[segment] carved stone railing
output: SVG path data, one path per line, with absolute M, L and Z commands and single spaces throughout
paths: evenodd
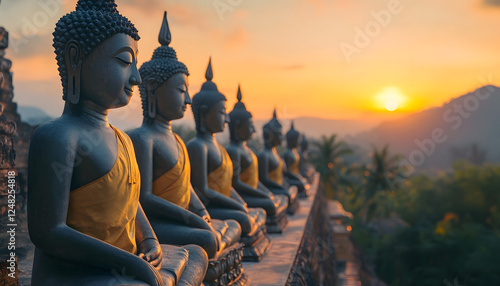
M 296 285 L 336 285 L 335 254 L 331 229 L 329 225 L 329 219 L 327 201 L 324 197 L 323 190 L 319 182 L 319 176 L 316 175 L 311 186 L 311 196 L 305 199 L 300 200 L 300 207 L 296 214 L 290 217 L 287 229 L 281 234 L 269 234 L 273 245 L 267 255 L 258 263 L 244 263 L 245 271 L 253 285 L 271 286 Z

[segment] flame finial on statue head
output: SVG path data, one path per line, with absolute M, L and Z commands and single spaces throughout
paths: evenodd
M 238 84 L 238 88 L 237 97 L 238 102 L 241 102 L 242 98 L 241 89 L 240 84 Z
M 211 57 L 210 56 L 209 61 L 205 75 L 206 80 L 208 81 L 212 81 L 213 77 L 213 73 L 211 61 Z
M 162 24 L 158 38 L 159 43 L 163 46 L 168 46 L 171 42 L 171 35 L 167 19 L 167 13 L 168 12 L 164 11 L 163 21 Z

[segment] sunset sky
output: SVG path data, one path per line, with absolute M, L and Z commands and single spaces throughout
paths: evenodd
M 486 84 L 500 84 L 500 1 L 488 0 L 334 0 L 276 0 L 272 1 L 242 0 L 117 0 L 118 10 L 135 24 L 141 37 L 139 44 L 139 63 L 147 61 L 158 44 L 157 39 L 163 12 L 167 9 L 172 37 L 171 46 L 176 49 L 179 59 L 187 65 L 191 73 L 189 92 L 194 96 L 204 81 L 204 75 L 209 55 L 213 58 L 214 81 L 228 98 L 228 110 L 232 109 L 236 95 L 237 85 L 241 82 L 244 101 L 255 118 L 269 118 L 275 105 L 280 115 L 286 117 L 312 116 L 337 119 L 361 119 L 372 123 L 436 106 Z M 0 24 L 10 32 L 11 41 L 6 57 L 13 61 L 15 100 L 20 105 L 40 107 L 51 116 L 58 116 L 62 110 L 61 87 L 53 52 L 51 34 L 57 21 L 63 14 L 74 10 L 76 0 L 45 0 L 3 0 L 0 6 Z M 129 107 L 111 114 L 110 121 L 124 121 L 122 128 L 140 124 L 141 113 L 139 96 L 137 91 Z M 388 99 L 391 107 L 398 107 L 393 113 L 386 109 Z

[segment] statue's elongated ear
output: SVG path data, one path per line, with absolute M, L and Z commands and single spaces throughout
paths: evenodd
M 146 86 L 147 91 L 148 111 L 148 116 L 151 118 L 155 118 L 156 116 L 157 99 L 155 95 L 156 90 L 158 87 L 158 83 L 155 79 L 151 79 L 147 81 Z
M 83 54 L 81 46 L 75 41 L 70 41 L 66 44 L 65 51 L 65 60 L 67 68 L 68 73 L 67 92 L 67 99 L 70 103 L 74 104 L 78 104 L 80 97 L 81 76 L 83 59 Z

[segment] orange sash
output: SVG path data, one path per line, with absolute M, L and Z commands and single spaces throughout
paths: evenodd
M 226 150 L 223 146 L 219 144 L 219 148 L 221 151 L 222 158 L 222 162 L 216 169 L 209 173 L 207 177 L 208 183 L 209 188 L 229 197 L 230 197 L 230 193 L 232 185 L 233 167 L 231 159 Z
M 295 161 L 290 167 L 289 165 L 290 172 L 294 174 L 298 174 L 300 173 L 299 166 L 300 162 L 300 158 L 297 156 L 295 156 L 296 160 Z M 293 154 L 295 155 L 295 153 Z
M 133 146 L 129 137 L 121 131 L 111 126 L 117 135 L 118 149 L 117 158 L 112 168 L 107 174 L 92 182 L 70 192 L 67 220 L 67 225 L 78 231 L 108 243 L 131 253 L 136 253 L 135 228 L 135 220 L 139 204 L 140 186 L 140 175 L 135 156 Z
M 188 209 L 190 201 L 190 178 L 191 168 L 186 147 L 182 140 L 178 135 L 174 133 L 177 143 L 179 151 L 179 154 L 177 162 L 175 166 L 153 182 L 153 194 L 154 194 L 183 208 Z
M 283 181 L 283 170 L 282 161 L 283 160 L 279 159 L 279 164 L 275 169 L 270 171 L 268 174 L 269 178 L 279 184 L 282 185 Z
M 258 160 L 256 156 L 253 152 L 253 151 L 249 150 L 251 154 L 252 158 L 252 163 L 246 168 L 240 172 L 239 180 L 244 183 L 245 183 L 254 188 L 257 188 L 258 186 L 259 179 L 258 174 Z

